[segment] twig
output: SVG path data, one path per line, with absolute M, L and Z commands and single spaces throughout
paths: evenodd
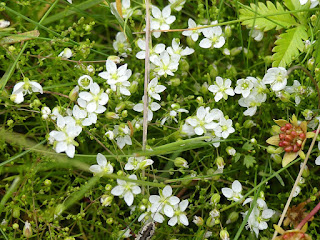
M 297 177 L 286 204 L 279 221 L 278 224 L 279 227 L 282 227 L 281 226 L 286 214 L 291 202 L 294 193 L 297 186 L 300 181 L 301 176 L 305 168 L 307 162 L 310 155 L 315 142 L 320 130 L 320 124 L 319 124 L 316 132 L 305 158 L 303 163 L 300 169 L 299 173 Z M 275 230 L 272 240 L 274 240 L 278 233 L 277 230 Z
M 295 70 L 300 69 L 304 71 L 306 73 L 313 83 L 316 89 L 318 96 L 318 109 L 320 109 L 320 91 L 318 85 L 316 81 L 311 74 L 307 69 L 301 66 L 297 65 L 295 66 L 294 66 L 289 69 L 288 70 L 287 74 L 289 75 Z
M 85 131 L 85 132 L 95 139 L 98 144 L 100 145 L 108 152 L 112 155 L 114 155 L 101 141 L 96 138 L 93 134 L 86 130 Z
M 69 99 L 69 96 L 63 94 L 58 92 L 47 91 L 43 91 L 43 93 L 55 95 L 58 95 Z

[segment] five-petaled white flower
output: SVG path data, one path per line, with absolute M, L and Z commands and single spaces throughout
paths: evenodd
M 177 55 L 176 56 L 180 58 L 181 57 L 189 55 L 193 53 L 194 53 L 194 49 L 187 47 L 184 50 L 180 45 L 180 39 L 176 38 L 175 37 L 172 41 L 172 47 L 169 47 L 168 46 L 167 51 L 171 56 Z
M 172 218 L 168 221 L 168 225 L 173 226 L 177 224 L 177 223 L 180 224 L 180 223 L 186 226 L 190 225 L 189 224 L 189 222 L 185 212 L 184 212 L 186 209 L 189 203 L 187 199 L 180 202 L 180 203 L 175 205 L 173 208 L 174 208 L 174 213 Z
M 116 51 L 120 53 L 120 56 L 125 57 L 127 57 L 127 54 L 131 52 L 132 50 L 130 45 L 124 33 L 123 32 L 119 32 L 116 34 L 116 38 L 114 42 L 113 43 L 113 47 Z
M 281 67 L 275 67 L 273 68 L 269 68 L 267 71 L 267 72 L 263 78 L 262 81 L 264 84 L 270 84 L 273 91 L 279 91 L 285 88 L 287 84 L 287 78 L 288 76 L 287 71 L 285 68 Z
M 113 134 L 113 138 L 116 140 L 117 144 L 121 150 L 125 145 L 132 145 L 132 141 L 130 136 L 131 132 L 130 128 L 126 125 L 120 124 L 122 125 L 115 125 L 114 127 Z M 106 135 L 108 133 L 107 131 Z
M 134 12 L 132 8 L 130 8 L 131 2 L 130 4 L 130 0 L 122 0 L 121 2 L 122 8 L 121 6 L 122 14 L 123 18 L 129 18 L 133 13 Z M 116 2 L 112 2 L 111 4 L 112 4 L 115 10 L 117 10 L 116 6 Z M 111 12 L 114 16 L 115 15 L 112 9 L 111 8 Z
M 153 64 L 154 69 L 153 69 L 157 75 L 167 77 L 167 75 L 174 76 L 174 72 L 176 72 L 178 68 L 179 64 L 180 57 L 176 55 L 172 56 L 169 55 L 167 51 L 163 51 L 160 55 L 150 59 L 150 60 Z
M 200 41 L 199 46 L 202 48 L 210 48 L 212 47 L 217 48 L 221 48 L 225 43 L 225 39 L 222 35 L 222 29 L 220 26 L 216 26 L 214 27 L 206 28 L 202 30 L 202 32 L 205 37 L 205 38 Z M 217 23 L 219 22 L 215 21 L 211 23 L 212 25 Z
M 78 80 L 78 85 L 84 89 L 86 89 L 86 90 L 90 88 L 90 87 L 93 82 L 93 78 L 92 80 L 91 76 L 87 75 L 85 75 L 81 76 Z
M 148 121 L 151 121 L 153 118 L 153 113 L 154 111 L 158 111 L 161 107 L 161 105 L 155 102 L 152 102 L 150 98 L 149 97 L 148 106 Z M 139 112 L 143 112 L 144 108 L 143 103 L 139 103 L 135 105 L 134 104 L 133 110 Z M 143 99 L 144 101 L 144 96 Z
M 220 101 L 223 97 L 226 101 L 228 97 L 229 96 L 234 96 L 235 94 L 232 87 L 231 86 L 231 80 L 229 79 L 224 79 L 218 76 L 216 78 L 216 84 L 214 85 L 210 85 L 208 88 L 209 91 L 215 94 L 215 96 L 214 98 L 216 102 Z
M 182 35 L 189 37 L 191 37 L 191 38 L 195 43 L 198 39 L 199 35 L 202 31 L 202 29 L 196 29 L 194 30 L 190 30 L 184 31 L 183 30 Z M 200 26 L 201 25 L 197 25 L 195 21 L 193 19 L 189 18 L 188 21 L 188 29 L 190 29 L 195 28 Z
M 159 195 L 151 195 L 149 198 L 150 203 L 152 204 L 151 208 L 151 212 L 153 213 L 158 212 L 162 212 L 167 216 L 171 218 L 174 214 L 174 211 L 173 206 L 179 203 L 180 201 L 180 199 L 178 197 L 174 196 L 172 196 L 172 189 L 169 185 L 165 187 L 164 188 L 163 190 L 159 190 Z
M 159 101 L 161 100 L 161 98 L 159 94 L 159 93 L 163 92 L 166 88 L 166 87 L 162 85 L 158 85 L 158 78 L 153 78 L 155 79 L 152 79 L 148 85 L 148 94 L 150 97 L 155 99 Z
M 165 45 L 161 43 L 160 44 L 156 44 L 154 47 L 150 46 L 149 51 L 150 59 L 151 59 L 157 56 L 164 51 L 165 51 Z M 145 59 L 145 57 L 146 43 L 144 39 L 139 39 L 137 42 L 138 47 L 142 50 L 137 53 L 136 56 L 139 59 Z
M 58 56 L 58 57 L 67 58 L 68 59 L 72 57 L 73 56 L 72 52 L 70 48 L 65 48 Z
M 169 30 L 170 28 L 170 24 L 172 24 L 176 19 L 176 17 L 175 16 L 171 16 L 171 9 L 170 5 L 168 5 L 161 11 L 158 7 L 154 6 L 152 6 L 152 12 L 151 21 L 151 25 L 150 23 L 151 30 Z M 161 32 L 155 32 L 153 33 L 154 37 L 159 38 L 161 34 Z
M 136 183 L 123 180 L 119 179 L 117 179 L 117 181 L 118 185 L 111 190 L 111 194 L 115 195 L 113 196 L 118 196 L 124 199 L 127 205 L 130 206 L 132 205 L 134 200 L 134 196 L 141 193 L 141 189 Z M 137 176 L 133 174 L 128 177 L 130 179 L 137 180 Z
M 242 190 L 242 186 L 240 182 L 237 180 L 235 180 L 232 184 L 232 189 L 228 188 L 222 188 L 222 192 L 225 197 L 229 200 L 239 201 L 243 196 L 241 194 Z
M 16 83 L 13 89 L 12 95 L 10 96 L 11 100 L 18 104 L 24 101 L 24 97 L 26 94 L 30 94 L 33 92 L 38 92 L 42 94 L 43 94 L 43 90 L 41 85 L 38 83 L 34 81 L 30 81 L 28 78 L 24 78 L 24 81 Z
M 113 167 L 110 162 L 108 162 L 104 155 L 103 155 L 100 153 L 98 153 L 96 158 L 97 160 L 98 165 L 94 165 L 90 166 L 89 170 L 95 174 L 103 173 L 108 174 L 114 173 L 113 172 Z
M 107 94 L 101 89 L 97 83 L 92 83 L 90 86 L 90 92 L 84 92 L 84 91 L 79 93 L 79 97 L 77 101 L 78 101 L 79 106 L 85 109 L 90 113 L 94 112 L 100 114 L 98 113 L 102 113 L 107 109 L 103 106 L 108 103 L 109 98 Z
M 146 159 L 145 157 L 129 157 L 127 162 L 124 168 L 126 170 L 133 170 L 144 169 L 149 166 L 153 164 L 154 161 L 150 159 Z
M 255 78 L 251 77 L 248 77 L 244 79 L 239 79 L 237 80 L 237 84 L 235 89 L 234 92 L 238 94 L 243 94 L 241 95 L 245 98 L 248 97 L 250 93 L 254 86 L 253 79 Z

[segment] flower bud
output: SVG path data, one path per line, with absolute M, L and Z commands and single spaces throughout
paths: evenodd
M 230 240 L 229 235 L 229 234 L 226 230 L 222 230 L 221 232 L 220 230 L 220 236 L 221 240 Z
M 12 225 L 13 230 L 14 229 L 15 230 L 19 229 L 19 224 L 15 223 Z
M 305 118 L 307 121 L 311 120 L 314 114 L 313 111 L 309 110 L 310 109 L 305 109 L 302 113 L 302 114 Z
M 306 178 L 310 175 L 310 171 L 307 165 L 306 165 L 304 169 L 303 170 L 302 176 L 305 178 Z M 302 167 L 303 163 L 301 163 L 300 165 L 300 169 Z
M 278 154 L 271 154 L 271 158 L 273 159 L 275 163 L 280 164 L 281 164 L 282 160 L 282 157 Z
M 217 66 L 214 64 L 209 65 L 209 71 L 210 77 L 215 79 L 218 75 L 219 73 Z
M 131 86 L 130 84 L 129 90 L 131 94 L 135 93 L 138 89 L 138 82 L 136 81 L 132 81 Z
M 226 150 L 227 154 L 231 156 L 235 156 L 236 152 L 236 151 L 233 147 L 229 146 L 226 148 Z
M 215 224 L 215 219 L 210 216 L 207 220 L 206 223 L 207 226 L 209 227 L 213 227 Z
M 226 220 L 226 224 L 229 224 L 237 221 L 239 217 L 239 213 L 237 212 L 231 212 L 228 217 L 227 222 Z
M 184 158 L 178 157 L 174 160 L 174 165 L 179 168 L 189 168 L 188 163 Z
M 113 112 L 107 112 L 105 115 L 107 119 L 119 119 L 119 115 Z
M 264 191 L 260 191 L 260 193 L 259 194 L 261 199 L 264 200 L 265 200 L 265 196 Z
M 186 180 L 182 180 L 181 183 L 182 185 L 187 186 L 192 182 L 192 179 L 188 179 Z M 187 178 L 191 177 L 195 177 L 192 175 L 186 175 L 185 177 Z
M 111 195 L 103 195 L 100 200 L 100 201 L 102 205 L 102 206 L 107 207 L 105 206 L 110 206 L 112 202 L 113 198 L 113 196 Z
M 124 119 L 125 118 L 128 116 L 128 111 L 127 110 L 123 110 L 121 113 L 121 115 Z
M 13 208 L 12 216 L 15 218 L 19 218 L 20 216 L 20 208 L 16 206 Z
M 93 79 L 88 75 L 85 75 L 81 76 L 78 80 L 78 85 L 84 89 L 89 89 L 92 83 L 93 83 Z
M 198 104 L 202 105 L 203 103 L 203 97 L 200 96 L 196 98 L 196 100 L 198 103 Z
M 77 100 L 79 92 L 79 86 L 74 87 L 70 92 L 69 95 L 70 100 L 74 102 Z
M 204 222 L 203 218 L 198 216 L 194 216 L 193 220 L 193 224 L 194 223 L 198 226 L 203 226 Z
M 30 238 L 32 235 L 32 231 L 31 224 L 27 221 L 26 220 L 23 230 L 23 234 L 26 238 Z
M 30 105 L 31 108 L 39 108 L 37 107 L 41 106 L 42 103 L 41 103 L 39 99 L 34 99 L 34 100 Z
M 229 36 L 230 38 L 232 34 L 232 30 L 230 25 L 226 25 L 228 26 L 225 26 L 225 35 L 228 39 Z
M 117 64 L 121 62 L 121 58 L 119 56 L 115 56 L 113 55 L 111 56 L 110 57 L 109 55 L 108 60 L 110 60 Z
M 250 141 L 251 143 L 255 145 L 256 143 L 257 145 L 257 140 L 255 138 L 251 138 Z
M 180 59 L 179 67 L 181 70 L 185 72 L 189 71 L 189 64 L 186 60 L 182 59 L 181 61 Z
M 216 193 L 214 194 L 213 194 L 210 200 L 210 203 L 215 205 L 219 203 L 220 202 L 220 198 L 221 198 L 220 194 Z
M 187 37 L 187 43 L 189 47 L 194 47 L 195 45 L 195 43 L 191 37 L 189 37 L 191 36 Z
M 113 140 L 114 139 L 114 135 L 113 131 L 107 131 L 105 135 L 110 139 L 108 140 Z
M 113 222 L 113 217 L 112 219 L 111 217 L 107 219 L 106 222 L 108 224 L 112 224 Z
M 317 14 L 316 16 L 315 14 L 311 16 L 310 19 L 313 26 L 315 26 L 315 25 L 317 22 Z
M 236 48 L 232 48 L 230 52 L 231 56 L 235 56 L 239 54 L 240 52 L 241 54 L 242 48 L 243 47 L 234 47 Z
M 92 65 L 88 65 L 86 69 L 87 73 L 90 74 L 94 75 L 95 71 L 95 69 Z
M 311 71 L 312 71 L 315 61 L 315 60 L 313 57 L 311 58 L 307 61 L 307 68 Z
M 208 87 L 209 87 L 207 82 L 204 82 L 200 89 L 200 92 L 204 95 L 208 93 Z
M 272 63 L 273 62 L 272 57 L 273 56 L 268 55 L 270 56 L 266 56 L 264 59 L 265 63 L 268 65 Z
M 181 82 L 179 78 L 174 78 L 170 79 L 170 80 L 168 84 L 174 86 L 175 87 L 179 86 Z
M 223 54 L 227 56 L 229 56 L 231 54 L 229 49 L 228 48 L 224 48 L 223 50 Z
M 216 164 L 218 168 L 219 169 L 223 169 L 225 165 L 224 159 L 221 157 L 217 157 L 216 160 Z
M 117 113 L 120 112 L 125 109 L 126 105 L 124 102 L 120 102 L 116 107 L 115 110 Z
M 256 122 L 255 124 L 252 120 L 246 120 L 243 125 L 245 128 L 250 128 L 256 126 Z

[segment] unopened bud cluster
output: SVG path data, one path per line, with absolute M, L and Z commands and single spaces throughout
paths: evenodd
M 280 138 L 279 147 L 283 147 L 286 152 L 298 152 L 301 148 L 302 144 L 306 137 L 306 135 L 303 130 L 299 126 L 297 127 L 289 123 L 286 124 L 280 128 L 281 133 L 280 131 L 279 138 Z

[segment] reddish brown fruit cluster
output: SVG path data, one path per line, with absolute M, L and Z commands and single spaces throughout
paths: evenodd
M 301 128 L 300 126 L 296 127 L 289 123 L 286 124 L 280 128 L 281 133 L 280 131 L 279 138 L 280 138 L 279 147 L 283 147 L 286 152 L 298 152 L 301 148 L 302 144 L 306 137 L 306 135 Z
M 285 233 L 282 237 L 282 239 L 287 240 L 305 240 L 309 239 L 305 233 L 299 232 L 291 232 L 289 233 Z

